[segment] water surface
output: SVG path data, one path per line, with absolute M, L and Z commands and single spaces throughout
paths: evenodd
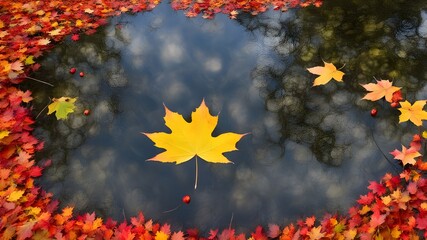
M 377 79 L 392 79 L 410 101 L 425 98 L 427 13 L 421 9 L 422 1 L 401 4 L 397 1 L 347 1 L 325 1 L 324 7 L 293 10 L 285 13 L 269 12 L 255 17 L 243 14 L 235 21 L 219 15 L 213 20 L 189 19 L 179 12 L 173 12 L 165 2 L 151 12 L 114 18 L 94 36 L 82 36 L 78 42 L 66 41 L 44 57 L 42 70 L 33 76 L 54 83 L 54 89 L 34 83 L 28 86 L 34 93 L 34 113 L 38 114 L 49 102 L 49 98 L 65 96 L 78 97 L 76 112 L 65 121 L 58 121 L 42 112 L 38 118 L 37 136 L 45 141 L 46 149 L 38 158 L 54 160 L 38 183 L 46 190 L 54 193 L 63 206 L 72 205 L 78 213 L 94 211 L 102 217 L 110 216 L 119 221 L 142 212 L 149 218 L 170 223 L 177 227 L 197 227 L 203 230 L 232 226 L 244 232 L 260 224 L 287 224 L 299 218 L 327 213 L 344 213 L 366 189 L 370 180 L 378 180 L 387 172 L 397 173 L 401 169 L 388 152 L 407 142 L 417 130 L 409 124 L 397 124 L 399 112 L 383 101 L 373 103 L 361 99 L 366 92 L 360 85 Z M 189 119 L 191 113 L 204 98 L 213 115 L 219 114 L 219 121 L 214 136 L 224 132 L 251 133 L 238 143 L 239 151 L 225 154 L 235 164 L 215 164 L 199 161 L 199 186 L 194 192 L 195 160 L 178 165 L 144 161 L 160 152 L 141 132 L 168 131 L 163 122 L 164 105 Z M 331 82 L 325 86 L 311 87 L 314 77 L 305 68 L 322 65 L 322 60 L 334 63 L 346 73 L 343 83 Z M 181 197 L 191 194 L 192 202 L 170 213 L 163 212 L 181 204 Z M 72 66 L 86 73 L 83 78 L 67 73 Z M 375 107 L 379 109 L 378 117 L 372 118 L 368 112 Z M 91 109 L 89 117 L 82 114 L 84 109 Z

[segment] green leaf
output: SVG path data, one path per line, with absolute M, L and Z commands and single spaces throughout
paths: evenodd
M 32 56 L 28 56 L 25 60 L 25 65 L 30 65 L 35 63 L 34 59 L 33 61 L 34 56 L 30 55 Z
M 55 115 L 58 120 L 63 119 L 67 119 L 69 113 L 70 113 L 74 112 L 75 106 L 75 104 L 74 104 L 77 99 L 78 98 L 62 97 L 58 99 L 54 98 L 52 102 L 48 107 L 48 111 L 49 110 L 47 114 L 49 115 L 54 112 L 56 112 Z

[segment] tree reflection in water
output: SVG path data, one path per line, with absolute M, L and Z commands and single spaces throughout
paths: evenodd
M 215 20 L 189 19 L 173 12 L 163 3 L 151 13 L 115 18 L 112 23 L 93 36 L 83 37 L 77 43 L 65 42 L 53 50 L 43 61 L 44 70 L 34 75 L 38 78 L 55 81 L 53 90 L 39 85 L 27 86 L 35 93 L 34 109 L 35 115 L 48 103 L 49 97 L 70 96 L 79 98 L 76 112 L 66 121 L 56 121 L 52 117 L 40 115 L 36 134 L 46 142 L 46 149 L 40 158 L 52 158 L 53 166 L 46 171 L 39 183 L 46 189 L 54 193 L 64 205 L 74 205 L 77 211 L 95 211 L 103 217 L 112 216 L 119 220 L 134 215 L 140 210 L 150 217 L 179 226 L 198 227 L 204 230 L 217 227 L 227 228 L 233 214 L 233 224 L 242 230 L 253 229 L 254 224 L 287 223 L 303 216 L 346 210 L 360 194 L 364 193 L 369 180 L 379 179 L 385 172 L 399 170 L 399 166 L 386 160 L 389 152 L 406 142 L 416 130 L 406 124 L 397 124 L 398 111 L 390 108 L 387 102 L 372 102 L 361 100 L 365 93 L 360 84 L 372 82 L 374 77 L 393 80 L 395 84 L 402 87 L 406 98 L 411 101 L 425 97 L 426 14 L 420 10 L 421 1 L 406 3 L 402 1 L 347 1 L 329 0 L 320 8 L 294 10 L 284 13 L 271 12 L 254 17 L 241 14 L 235 22 L 219 15 Z M 161 119 L 164 114 L 162 104 L 187 116 L 200 102 L 204 97 L 213 114 L 221 112 L 217 131 L 252 132 L 238 145 L 239 151 L 228 155 L 235 165 L 218 165 L 200 164 L 200 180 L 197 192 L 193 192 L 194 167 L 191 163 L 174 166 L 143 161 L 158 152 L 140 132 L 167 131 Z M 314 76 L 307 72 L 306 68 L 322 64 L 322 60 L 344 66 L 344 83 L 332 82 L 324 86 L 311 87 Z M 170 214 L 161 214 L 180 203 L 181 196 L 192 194 L 192 203 Z M 71 66 L 85 72 L 84 79 L 67 73 Z M 373 106 L 380 110 L 375 120 L 368 113 Z M 86 107 L 92 110 L 88 117 L 81 114 Z

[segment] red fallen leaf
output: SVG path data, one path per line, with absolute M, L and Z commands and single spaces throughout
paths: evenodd
M 166 235 L 170 235 L 171 231 L 170 230 L 170 225 L 166 223 L 167 224 L 162 225 L 160 229 L 160 231 L 166 234 Z
M 14 94 L 11 95 L 11 97 L 16 97 L 19 99 L 14 99 L 12 100 L 11 98 L 11 101 L 21 101 L 25 103 L 26 103 L 30 102 L 33 98 L 31 96 L 31 92 L 28 90 L 24 92 L 22 91 L 18 91 Z
M 416 167 L 420 170 L 425 171 L 427 171 L 427 162 L 423 162 L 422 159 L 419 158 L 416 163 Z
M 29 176 L 32 177 L 38 177 L 42 175 L 42 171 L 43 169 L 37 166 L 32 167 L 29 171 Z
M 425 217 L 417 217 L 416 220 L 416 225 L 417 223 L 416 228 L 417 228 L 421 230 L 427 230 L 427 216 L 423 216 Z
M 386 187 L 379 183 L 374 181 L 370 181 L 369 183 L 370 183 L 368 187 L 368 189 L 370 189 L 373 193 L 379 195 L 377 196 L 381 196 L 386 193 Z
M 220 233 L 222 234 L 218 235 L 218 240 L 226 240 L 233 239 L 233 238 L 235 235 L 235 230 L 231 228 L 227 229 L 225 229 Z
M 306 226 L 310 227 L 314 226 L 316 218 L 313 216 L 311 217 L 307 217 L 305 222 Z
M 187 231 L 186 231 L 188 235 L 189 238 L 193 237 L 197 239 L 199 234 L 199 233 L 198 229 L 192 228 L 191 229 L 187 229 Z
M 131 217 L 131 223 L 135 226 L 143 226 L 145 222 L 145 218 L 143 214 L 140 211 L 137 217 Z
M 380 214 L 380 212 L 375 210 L 371 217 L 369 224 L 370 227 L 375 229 L 376 228 L 385 222 L 386 215 L 384 214 Z
M 268 235 L 269 238 L 274 238 L 278 237 L 281 233 L 280 227 L 278 225 L 274 224 L 269 224 L 268 227 L 269 228 Z
M 211 240 L 216 238 L 218 231 L 218 229 L 212 230 L 212 229 L 209 231 L 209 235 L 208 239 Z
M 406 189 L 407 189 L 410 194 L 415 194 L 417 191 L 417 184 L 414 182 L 410 182 L 407 187 Z
M 359 204 L 364 205 L 369 205 L 374 200 L 374 196 L 372 192 L 369 192 L 369 193 L 365 195 L 361 195 L 359 199 L 357 201 Z
M 33 221 L 29 221 L 18 227 L 17 236 L 17 240 L 23 240 L 29 238 L 31 238 L 33 235 L 32 229 L 34 225 L 37 222 Z
M 421 149 L 421 136 L 419 134 L 415 134 L 413 137 L 413 139 L 410 144 L 411 148 L 413 148 L 418 151 Z
M 184 235 L 185 234 L 181 231 L 177 232 L 174 232 L 171 237 L 171 240 L 185 240 Z
M 74 34 L 71 36 L 71 40 L 76 41 L 80 40 L 79 39 L 79 35 L 78 34 Z
M 256 240 L 266 240 L 268 239 L 264 232 L 263 228 L 261 226 L 257 226 L 255 232 L 253 233 L 251 233 L 252 238 Z

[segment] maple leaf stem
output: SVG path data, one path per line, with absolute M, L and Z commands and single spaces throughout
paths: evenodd
M 195 191 L 197 189 L 198 179 L 198 158 L 196 154 L 195 163 L 195 183 L 194 187 Z
M 178 209 L 183 205 L 181 204 L 172 209 L 161 212 L 163 213 L 169 213 L 174 211 Z
M 231 228 L 232 226 L 232 224 L 234 216 L 234 212 L 232 212 L 230 221 L 229 226 L 229 230 L 233 229 Z
M 38 79 L 27 76 L 24 77 L 27 79 L 33 80 L 47 85 L 48 85 L 52 87 L 54 87 L 54 85 L 52 84 Z
M 40 116 L 43 111 L 47 108 L 52 101 L 51 99 L 50 102 L 39 112 L 35 118 L 36 119 Z

